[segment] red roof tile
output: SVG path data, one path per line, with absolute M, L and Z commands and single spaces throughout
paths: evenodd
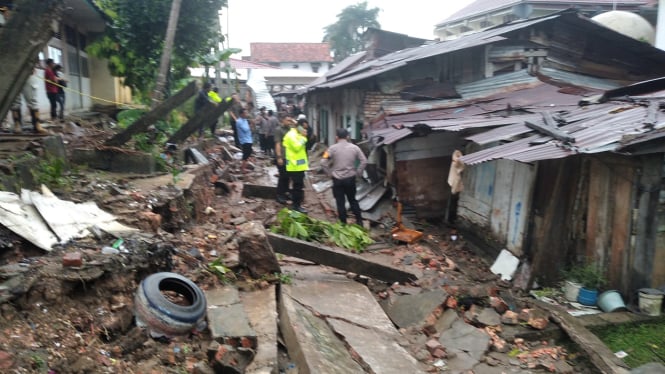
M 257 62 L 271 63 L 288 62 L 333 62 L 330 51 L 330 47 L 328 43 L 250 43 L 251 60 Z

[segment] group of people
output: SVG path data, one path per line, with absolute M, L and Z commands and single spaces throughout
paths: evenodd
M 283 204 L 287 204 L 287 193 L 290 191 L 293 210 L 306 214 L 307 210 L 302 206 L 304 199 L 304 184 L 305 172 L 309 169 L 307 152 L 311 146 L 311 132 L 307 119 L 302 117 L 297 120 L 289 118 L 285 119 L 282 126 L 275 136 L 275 151 L 277 166 L 279 172 L 276 201 Z M 354 215 L 356 224 L 363 226 L 362 213 L 356 197 L 356 178 L 361 177 L 367 163 L 366 157 L 360 148 L 349 141 L 349 132 L 343 128 L 338 128 L 336 134 L 336 143 L 328 148 L 324 153 L 322 159 L 322 167 L 332 179 L 333 183 L 332 188 L 338 214 L 338 218 L 342 223 L 347 224 L 347 214 L 346 203 L 347 200 Z
M 291 209 L 305 214 L 309 213 L 303 205 L 305 195 L 304 190 L 306 173 L 309 169 L 308 152 L 316 141 L 306 116 L 301 114 L 295 119 L 288 115 L 280 122 L 274 112 L 262 107 L 252 121 L 248 110 L 242 106 L 235 94 L 233 103 L 228 112 L 235 143 L 242 151 L 241 171 L 247 174 L 249 161 L 253 153 L 253 129 L 258 136 L 259 146 L 264 155 L 273 156 L 278 170 L 278 179 L 276 195 L 276 201 L 285 205 L 291 200 Z M 334 196 L 339 220 L 346 225 L 348 218 L 346 206 L 347 201 L 358 225 L 364 225 L 360 207 L 356 197 L 356 178 L 360 177 L 367 164 L 367 159 L 360 148 L 349 141 L 349 132 L 343 128 L 338 128 L 336 134 L 336 143 L 323 152 L 322 167 L 332 179 Z M 206 82 L 196 98 L 194 106 L 196 112 L 200 111 L 209 103 L 217 103 L 222 102 L 211 83 Z M 210 126 L 211 134 L 215 134 L 217 119 Z M 203 125 L 199 130 L 199 135 L 203 135 L 204 129 Z
M 36 74 L 37 70 L 33 67 L 31 74 L 26 81 L 22 89 L 10 107 L 14 124 L 14 133 L 21 133 L 23 124 L 22 117 L 22 100 L 24 100 L 29 111 L 34 131 L 41 134 L 46 134 L 47 132 L 42 126 L 42 122 L 40 118 L 37 93 L 40 82 L 40 78 Z M 65 97 L 65 91 L 64 89 L 67 85 L 67 80 L 64 75 L 61 64 L 56 64 L 52 58 L 46 59 L 46 65 L 44 75 L 45 90 L 50 104 L 50 111 L 51 121 L 54 122 L 58 119 L 64 120 Z

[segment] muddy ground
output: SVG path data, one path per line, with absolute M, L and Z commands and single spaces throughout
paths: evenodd
M 205 290 L 229 283 L 245 289 L 266 287 L 280 279 L 251 279 L 237 263 L 238 249 L 234 237 L 238 225 L 249 220 L 260 221 L 269 228 L 282 206 L 271 199 L 242 197 L 242 183 L 265 183 L 274 171 L 269 158 L 256 155 L 254 172 L 242 175 L 237 161 L 223 158 L 228 146 L 213 139 L 191 140 L 201 145 L 212 164 L 198 169 L 191 189 L 184 191 L 178 187 L 177 173 L 163 173 L 161 182 L 135 175 L 120 175 L 79 168 L 70 175 L 71 188 L 55 191 L 60 199 L 78 202 L 95 201 L 99 207 L 116 215 L 122 223 L 142 229 L 140 234 L 124 239 L 125 253 L 110 256 L 101 254 L 101 248 L 111 245 L 117 238 L 103 234 L 75 241 L 46 253 L 4 228 L 0 228 L 0 278 L 14 282 L 0 290 L 3 302 L 0 306 L 0 373 L 207 373 L 207 349 L 211 340 L 207 330 L 179 338 L 154 340 L 136 326 L 133 317 L 133 298 L 139 282 L 150 273 L 167 270 L 185 275 Z M 436 220 L 415 222 L 426 236 L 415 245 L 393 243 L 389 235 L 395 212 L 388 212 L 382 219 L 383 224 L 372 224 L 371 235 L 378 242 L 364 255 L 375 260 L 420 270 L 423 275 L 417 283 L 406 285 L 392 285 L 365 279 L 379 301 L 402 289 L 436 287 L 444 278 L 459 305 L 448 305 L 463 315 L 475 303 L 493 293 L 499 293 L 516 305 L 527 306 L 521 294 L 489 271 L 490 259 L 482 258 L 456 229 Z M 86 122 L 80 120 L 68 130 L 59 127 L 50 129 L 62 134 L 68 150 L 78 147 L 97 147 L 113 132 L 105 128 L 106 121 Z M 574 372 L 595 372 L 581 354 L 572 354 L 544 334 L 541 339 L 508 344 L 521 344 L 520 352 L 558 356 L 548 362 L 565 362 L 574 366 Z M 489 365 L 506 372 L 551 372 L 551 366 L 508 355 L 508 350 L 502 353 L 494 352 L 485 360 Z M 409 342 L 411 351 L 432 373 L 442 370 L 434 364 L 439 360 L 423 349 L 427 331 L 412 329 L 402 331 Z M 312 217 L 334 221 L 335 217 L 328 203 L 311 189 L 311 182 L 307 187 L 305 204 Z M 62 268 L 62 257 L 64 252 L 81 252 L 85 263 L 83 268 Z M 207 264 L 220 257 L 234 271 L 222 279 L 207 270 Z M 281 366 L 289 362 L 288 354 L 282 346 Z M 283 263 L 298 264 L 297 259 L 280 257 Z M 314 154 L 311 166 L 316 167 L 317 161 Z M 337 271 L 322 266 L 320 271 Z M 312 182 L 319 177 L 311 173 Z

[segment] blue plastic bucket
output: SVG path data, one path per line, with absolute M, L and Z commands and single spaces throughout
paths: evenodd
M 621 309 L 625 309 L 626 306 L 619 292 L 615 290 L 609 290 L 599 294 L 597 300 L 597 304 L 602 311 L 607 312 L 613 312 Z
M 598 290 L 594 290 L 582 287 L 579 291 L 578 298 L 578 302 L 583 305 L 590 306 L 595 306 L 597 302 L 598 294 Z

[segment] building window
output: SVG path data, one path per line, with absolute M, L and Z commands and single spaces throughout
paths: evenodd
M 52 46 L 48 46 L 48 58 L 51 58 L 57 64 L 62 64 L 62 50 L 58 48 Z
M 312 64 L 311 62 L 312 71 L 317 74 L 321 66 L 321 63 L 319 62 L 314 62 Z
M 299 69 L 299 65 L 297 64 L 293 64 L 292 67 L 294 69 Z
M 68 55 L 68 62 L 69 66 L 68 73 L 73 76 L 77 76 L 81 74 L 80 68 L 79 61 L 78 57 L 75 52 L 69 52 Z

